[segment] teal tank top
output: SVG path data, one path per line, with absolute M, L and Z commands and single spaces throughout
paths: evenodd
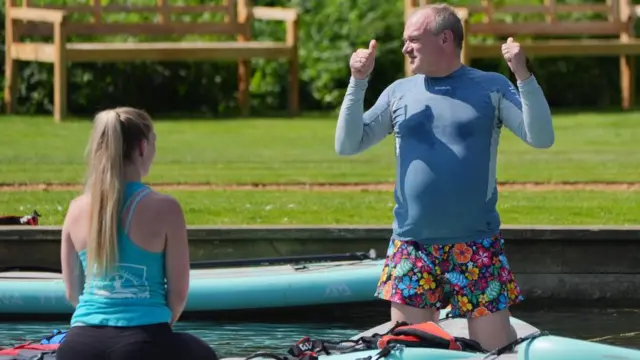
M 71 321 L 71 326 L 80 325 L 94 325 L 127 327 L 171 322 L 171 313 L 166 300 L 166 286 L 164 252 L 160 253 L 150 252 L 140 247 L 131 240 L 127 234 L 129 229 L 132 216 L 139 201 L 152 190 L 140 182 L 130 182 L 125 185 L 122 210 L 129 208 L 129 214 L 124 227 L 119 226 L 118 233 L 118 264 L 110 276 L 86 278 L 83 291 L 79 298 L 79 302 L 73 314 Z M 82 250 L 78 254 L 83 266 L 84 273 L 87 274 L 87 259 L 86 250 Z

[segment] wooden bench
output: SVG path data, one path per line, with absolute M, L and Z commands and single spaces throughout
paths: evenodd
M 219 5 L 172 5 L 170 0 L 152 0 L 152 5 L 142 6 L 150 1 L 139 1 L 140 5 L 103 4 L 102 0 L 85 0 L 89 5 L 73 5 L 54 7 L 51 0 L 6 0 L 6 66 L 5 101 L 6 112 L 10 113 L 15 109 L 16 87 L 18 81 L 16 62 L 22 61 L 54 63 L 54 119 L 59 122 L 66 114 L 67 104 L 67 67 L 70 63 L 93 62 L 130 62 L 143 60 L 156 61 L 193 61 L 238 60 L 238 102 L 243 115 L 249 115 L 250 58 L 287 59 L 289 67 L 288 86 L 288 103 L 290 114 L 297 115 L 299 111 L 298 15 L 296 9 L 252 6 L 251 0 L 229 0 Z M 98 42 L 94 40 L 68 42 L 68 36 L 96 36 L 103 37 L 120 35 L 143 36 L 149 38 L 165 36 L 214 35 L 232 36 L 231 40 L 165 41 L 125 42 L 121 40 Z M 286 25 L 285 42 L 251 41 L 251 25 L 253 20 L 270 20 L 283 21 Z M 141 18 L 150 13 L 148 22 L 127 23 L 110 21 L 115 15 L 124 17 L 124 13 L 136 13 Z M 35 35 L 53 37 L 53 41 L 43 42 L 21 41 L 21 37 Z M 206 18 L 207 22 L 180 21 L 189 15 Z
M 632 5 L 629 0 L 611 0 L 588 4 L 561 4 L 553 0 L 544 0 L 544 4 L 534 5 L 518 5 L 498 6 L 491 0 L 479 0 L 477 4 L 457 9 L 464 22 L 465 36 L 464 48 L 461 55 L 463 63 L 468 64 L 472 58 L 494 58 L 501 57 L 501 46 L 507 37 L 512 36 L 521 43 L 528 57 L 605 56 L 620 56 L 621 107 L 626 110 L 633 106 L 635 97 L 635 56 L 640 54 L 640 40 L 636 38 L 633 30 L 636 19 L 637 6 Z M 405 0 L 405 17 L 416 8 L 437 1 L 419 0 Z M 583 20 L 570 19 L 571 15 L 581 14 L 588 13 L 598 18 Z M 490 39 L 488 41 L 474 41 L 473 37 L 479 35 Z M 405 67 L 405 74 L 410 75 L 408 63 Z

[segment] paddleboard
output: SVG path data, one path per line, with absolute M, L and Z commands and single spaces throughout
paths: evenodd
M 383 260 L 349 260 L 302 264 L 256 266 L 246 266 L 191 270 L 190 287 L 185 311 L 209 311 L 288 307 L 357 302 L 372 300 L 383 265 Z M 46 272 L 22 271 L 0 272 L 0 314 L 71 314 L 73 309 L 66 299 L 61 274 Z

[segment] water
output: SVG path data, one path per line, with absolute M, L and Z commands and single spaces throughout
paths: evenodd
M 307 335 L 317 338 L 336 340 L 347 339 L 367 329 L 387 321 L 388 311 L 385 306 L 376 305 L 344 308 L 337 312 L 329 310 L 306 309 L 269 314 L 259 312 L 234 314 L 223 318 L 219 314 L 216 320 L 196 319 L 188 319 L 176 325 L 176 330 L 192 332 L 214 346 L 220 357 L 245 356 L 259 350 L 275 352 L 283 354 L 293 344 L 303 336 Z M 513 311 L 515 316 L 553 334 L 588 340 L 602 337 L 611 336 L 599 342 L 640 349 L 640 333 L 633 336 L 618 336 L 620 334 L 640 331 L 640 309 L 579 309 L 559 310 L 539 310 Z M 0 323 L 0 345 L 9 345 L 46 336 L 55 328 L 67 329 L 67 323 L 59 321 L 46 322 L 8 322 Z

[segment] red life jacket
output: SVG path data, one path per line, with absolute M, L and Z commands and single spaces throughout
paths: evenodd
M 434 322 L 426 322 L 412 325 L 405 325 L 401 324 L 395 327 L 387 334 L 381 336 L 377 343 L 379 349 L 384 348 L 391 344 L 399 344 L 411 347 L 421 347 L 436 348 L 454 350 L 462 350 L 462 346 L 456 342 L 455 337 L 450 334 Z
M 453 336 L 434 322 L 426 322 L 413 325 L 403 322 L 399 322 L 385 334 L 374 334 L 370 336 L 363 336 L 357 339 L 336 342 L 332 341 L 315 340 L 308 337 L 304 337 L 288 350 L 293 360 L 317 360 L 320 353 L 328 355 L 346 353 L 366 349 L 377 349 L 381 350 L 374 356 L 369 356 L 359 360 L 379 360 L 390 354 L 395 345 L 400 345 L 411 347 L 431 348 L 482 353 L 488 352 L 477 342 L 470 339 Z M 243 360 L 249 360 L 255 357 L 266 357 L 276 360 L 288 360 L 275 354 L 260 352 Z
M 377 343 L 378 349 L 384 349 L 393 344 L 403 345 L 409 347 L 421 347 L 463 351 L 482 352 L 486 352 L 479 343 L 473 340 L 454 336 L 434 322 L 427 322 L 415 324 L 408 324 L 404 322 L 399 322 L 387 333 L 379 337 Z

